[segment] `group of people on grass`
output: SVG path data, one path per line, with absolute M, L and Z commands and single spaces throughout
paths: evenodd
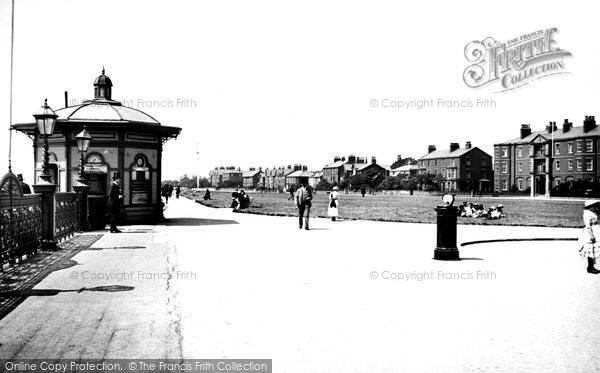
M 492 206 L 486 211 L 483 204 L 466 203 L 466 201 L 458 207 L 457 217 L 475 218 L 498 219 L 505 217 L 502 204 L 498 204 L 498 206 Z
M 250 201 L 251 203 L 250 197 L 246 194 L 244 190 L 239 190 L 238 192 L 237 188 L 232 194 L 232 202 L 230 207 L 234 210 L 232 211 L 237 211 L 241 209 L 247 209 L 250 205 Z

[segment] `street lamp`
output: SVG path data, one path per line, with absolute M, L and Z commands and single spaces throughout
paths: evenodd
M 38 129 L 44 140 L 44 150 L 43 159 L 42 174 L 40 177 L 45 184 L 50 184 L 51 176 L 49 173 L 49 155 L 48 138 L 53 132 L 55 123 L 58 116 L 47 104 L 47 98 L 46 98 L 43 105 L 34 116 Z
M 84 155 L 88 150 L 92 138 L 86 129 L 84 124 L 83 130 L 75 136 L 78 149 L 80 153 L 79 176 L 78 183 L 72 187 L 78 196 L 78 213 L 79 231 L 88 231 L 90 228 L 88 210 L 89 210 L 88 201 L 88 197 L 89 187 L 86 183 L 84 172 Z
M 84 155 L 87 151 L 92 138 L 86 129 L 85 124 L 83 130 L 79 134 L 75 136 L 77 143 L 78 149 L 80 153 L 79 177 L 79 182 L 85 182 L 84 169 Z

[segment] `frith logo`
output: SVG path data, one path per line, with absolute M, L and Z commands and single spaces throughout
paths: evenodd
M 565 69 L 564 58 L 571 56 L 570 52 L 559 48 L 554 38 L 558 31 L 557 27 L 544 30 L 540 30 L 515 38 L 503 43 L 497 41 L 491 37 L 486 38 L 481 41 L 473 41 L 466 45 L 464 52 L 466 58 L 471 64 L 465 70 L 463 76 L 464 81 L 469 87 L 478 88 L 498 81 L 501 86 L 500 92 L 510 90 L 521 87 L 535 80 L 555 75 L 567 73 Z

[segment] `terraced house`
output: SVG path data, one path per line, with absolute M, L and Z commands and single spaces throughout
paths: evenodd
M 431 145 L 427 148 L 429 153 L 419 159 L 419 172 L 440 175 L 440 189 L 444 191 L 477 191 L 487 192 L 490 190 L 493 171 L 492 170 L 492 157 L 488 154 L 477 147 L 473 147 L 470 141 L 467 141 L 464 149 L 460 147 L 458 143 L 451 143 L 448 149 L 443 149 L 437 150 L 435 145 Z
M 522 124 L 519 137 L 494 145 L 495 158 L 494 163 L 495 171 L 494 186 L 496 190 L 501 191 L 517 190 L 522 191 L 530 190 L 531 196 L 542 195 L 549 196 L 551 188 L 556 187 L 563 183 L 570 183 L 577 180 L 598 181 L 598 169 L 597 165 L 599 161 L 598 145 L 600 130 L 596 125 L 595 116 L 586 116 L 581 127 L 575 127 L 566 118 L 559 129 L 554 121 L 547 125 L 545 130 L 532 132 L 530 124 Z

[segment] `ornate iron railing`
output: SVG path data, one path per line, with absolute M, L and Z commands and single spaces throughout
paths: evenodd
M 57 242 L 62 241 L 72 236 L 78 229 L 77 193 L 55 193 L 55 237 Z
M 20 185 L 16 177 L 11 172 L 4 177 L 0 183 L 0 271 L 6 263 L 13 265 L 27 257 L 35 255 L 40 246 L 41 238 L 42 216 L 42 202 L 41 195 L 23 195 Z

